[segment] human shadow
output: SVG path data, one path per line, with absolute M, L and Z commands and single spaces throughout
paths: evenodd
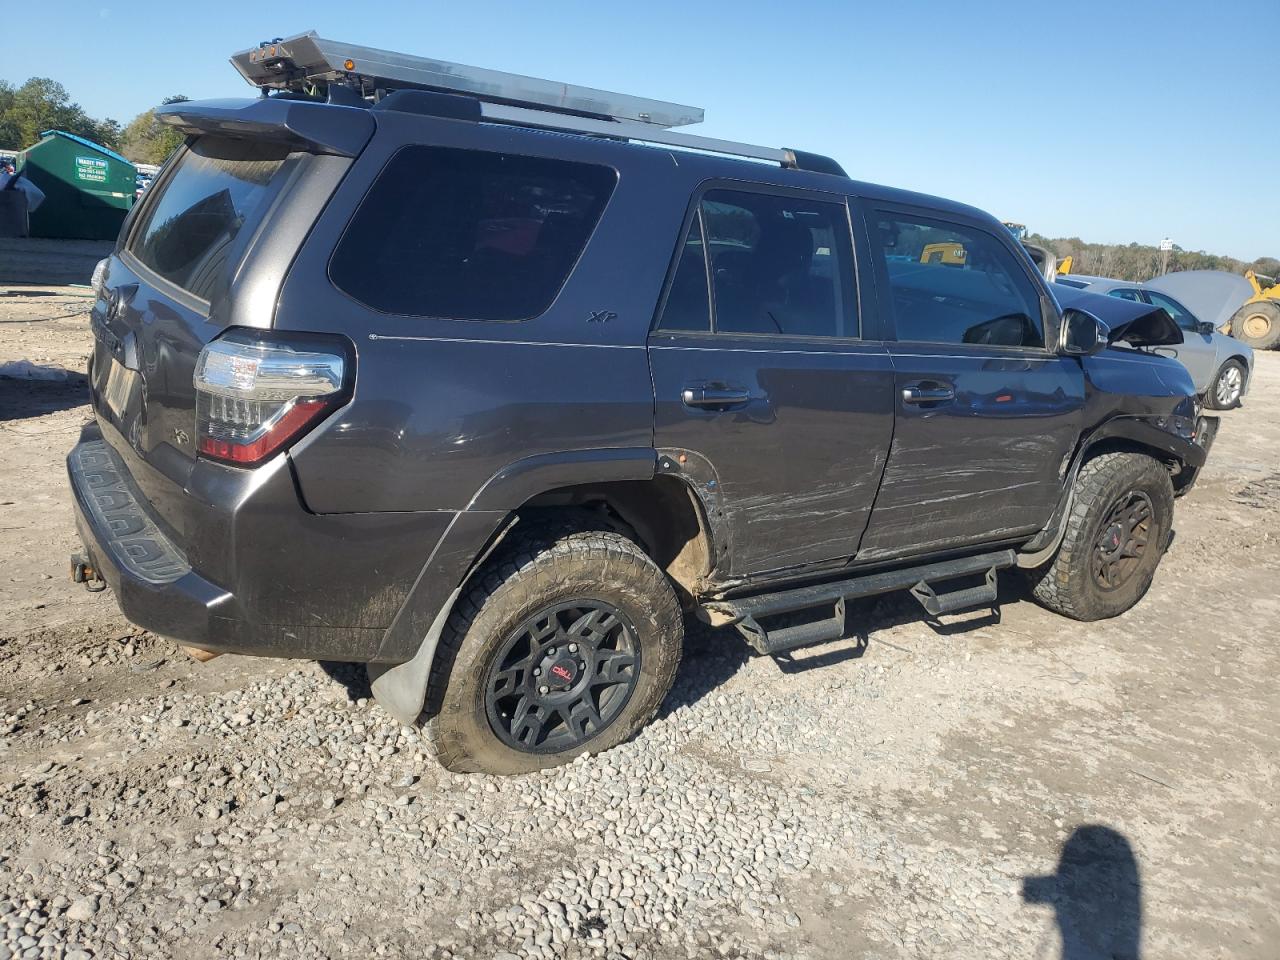
M 1062 944 L 1061 960 L 1139 960 L 1141 953 L 1142 912 L 1140 870 L 1131 845 L 1122 834 L 1106 826 L 1090 824 L 1077 827 L 1062 847 L 1056 872 L 1046 876 L 1031 876 L 1023 879 L 1022 896 L 1025 903 L 1050 905 L 1054 908 Z

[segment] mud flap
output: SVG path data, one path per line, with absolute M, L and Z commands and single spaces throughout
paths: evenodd
M 432 666 L 437 645 L 451 611 L 461 591 L 461 585 L 451 593 L 433 621 L 414 658 L 399 665 L 368 664 L 366 668 L 375 700 L 396 719 L 407 725 L 414 725 L 423 711 Z

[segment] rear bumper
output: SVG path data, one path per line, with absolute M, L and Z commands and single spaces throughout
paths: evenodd
M 370 662 L 407 659 L 399 650 L 384 650 L 388 629 L 401 611 L 454 513 L 316 515 L 308 512 L 298 498 L 286 455 L 253 472 L 200 462 L 183 487 L 168 492 L 183 508 L 161 520 L 129 470 L 127 448 L 113 427 L 87 426 L 67 459 L 77 530 L 92 566 L 111 588 L 126 618 L 147 630 L 208 650 L 269 656 Z M 165 521 L 179 517 L 182 530 Z
M 233 642 L 239 620 L 232 595 L 192 571 L 184 554 L 159 528 L 141 504 L 120 461 L 104 439 L 90 435 L 81 440 L 66 459 L 73 496 L 77 532 L 95 571 L 109 584 L 125 617 L 146 629 L 202 647 L 217 641 L 220 632 L 227 632 L 226 640 Z

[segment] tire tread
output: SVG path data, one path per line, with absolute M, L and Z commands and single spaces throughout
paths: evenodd
M 592 744 L 592 753 L 616 745 L 651 720 L 661 705 L 681 659 L 683 624 L 675 594 L 665 575 L 636 543 L 616 531 L 593 525 L 583 528 L 583 519 L 519 523 L 459 598 L 439 640 L 425 705 L 423 731 L 432 753 L 445 768 L 457 772 L 477 772 L 485 766 L 470 754 L 459 731 L 443 710 L 451 679 L 458 670 L 469 670 L 482 650 L 480 643 L 466 644 L 474 623 L 493 602 L 516 603 L 529 599 L 557 581 L 556 570 L 566 560 L 581 560 L 599 569 L 602 583 L 613 580 L 650 581 L 655 590 L 667 593 L 655 597 L 654 608 L 662 617 L 662 634 L 675 640 L 657 644 L 656 675 L 666 680 L 650 690 L 649 701 L 642 704 L 621 736 L 605 734 L 599 746 Z M 653 658 L 655 651 L 646 649 L 646 658 Z
M 1168 502 L 1172 504 L 1172 485 L 1167 472 L 1157 460 L 1142 454 L 1118 451 L 1101 454 L 1085 462 L 1077 475 L 1071 507 L 1066 520 L 1066 530 L 1054 558 L 1043 567 L 1029 572 L 1034 599 L 1050 610 L 1079 621 L 1091 621 L 1110 615 L 1099 610 L 1097 602 L 1085 585 L 1079 582 L 1080 559 L 1094 549 L 1087 532 L 1094 511 L 1105 508 L 1109 490 L 1135 482 L 1144 474 L 1159 473 L 1159 483 L 1164 487 Z M 1163 551 L 1164 543 L 1156 543 L 1153 548 Z M 1167 537 L 1167 530 L 1160 530 L 1162 539 Z

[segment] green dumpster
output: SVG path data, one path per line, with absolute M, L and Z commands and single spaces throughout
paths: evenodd
M 39 142 L 18 154 L 17 169 L 46 193 L 46 199 L 30 216 L 30 235 L 34 237 L 115 240 L 124 218 L 134 201 L 136 186 L 136 168 L 124 157 L 103 146 L 64 131 L 44 131 Z

